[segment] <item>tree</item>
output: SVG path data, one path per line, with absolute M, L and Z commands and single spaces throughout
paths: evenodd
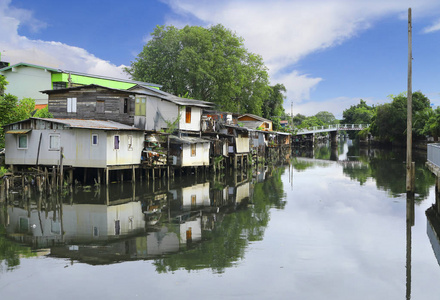
M 5 139 L 3 126 L 12 123 L 29 118 L 34 112 L 36 117 L 53 118 L 52 114 L 49 112 L 47 107 L 35 113 L 35 104 L 35 100 L 31 98 L 24 98 L 19 101 L 17 97 L 13 95 L 9 94 L 0 95 L 0 148 L 5 148 Z M 0 91 L 5 91 L 8 83 L 4 80 L 2 80 L 3 76 L 0 76 Z
M 341 121 L 342 124 L 371 124 L 373 116 L 374 116 L 375 112 L 375 108 L 374 106 L 370 106 L 365 103 L 367 102 L 361 99 L 360 98 L 360 103 L 356 105 L 352 105 L 349 109 L 344 110 L 343 114 L 343 118 Z
M 371 132 L 375 137 L 384 142 L 390 142 L 405 143 L 406 139 L 407 117 L 407 98 L 404 92 L 396 96 L 392 96 L 392 102 L 381 105 L 377 107 L 376 114 L 372 121 Z M 428 98 L 419 91 L 413 93 L 412 98 L 412 105 L 413 119 L 420 112 L 430 107 L 430 102 Z M 413 137 L 415 140 L 423 137 L 419 132 L 414 132 Z
M 324 125 L 329 125 L 338 124 L 338 121 L 332 113 L 325 111 L 321 111 L 316 114 L 315 117 L 323 122 Z
M 283 103 L 285 98 L 284 94 L 287 90 L 283 84 L 277 84 L 270 87 L 269 92 L 267 99 L 263 101 L 263 105 L 262 110 L 264 118 L 271 119 L 275 117 L 281 117 L 284 113 Z
M 162 90 L 177 95 L 183 95 L 187 93 L 190 98 L 199 99 L 216 103 L 221 109 L 241 113 L 250 113 L 261 115 L 263 103 L 269 98 L 270 90 L 267 70 L 260 55 L 248 52 L 244 47 L 243 39 L 219 24 L 208 28 L 196 26 L 186 26 L 182 29 L 178 29 L 173 26 L 157 26 L 151 35 L 152 39 L 145 45 L 142 51 L 125 71 L 136 80 L 159 83 L 163 85 Z

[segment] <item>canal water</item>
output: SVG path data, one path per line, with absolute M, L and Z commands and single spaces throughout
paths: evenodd
M 228 173 L 223 175 L 201 174 L 197 176 L 177 177 L 169 182 L 161 180 L 119 184 L 114 182 L 108 189 L 91 186 L 77 187 L 60 195 L 42 196 L 36 192 L 11 194 L 7 201 L 0 203 L 0 299 L 254 299 L 438 299 L 440 294 L 440 250 L 437 213 L 432 213 L 427 219 L 426 212 L 435 202 L 435 179 L 424 166 L 426 154 L 415 152 L 416 170 L 416 191 L 414 202 L 408 201 L 405 191 L 405 153 L 401 150 L 360 149 L 347 140 L 334 150 L 325 145 L 319 146 L 312 151 L 296 152 L 290 163 L 269 168 L 262 168 L 244 173 Z

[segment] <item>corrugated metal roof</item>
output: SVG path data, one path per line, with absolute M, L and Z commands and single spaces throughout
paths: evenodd
M 65 119 L 43 118 L 32 118 L 35 119 L 39 119 L 44 120 L 50 122 L 58 123 L 67 125 L 68 127 L 77 128 L 93 129 L 112 130 L 129 130 L 142 131 L 142 130 L 131 126 L 112 121 L 95 120 L 73 119 Z
M 208 143 L 211 141 L 200 138 L 192 137 L 180 137 L 180 138 L 176 136 L 170 136 L 170 143 L 189 144 L 204 143 Z
M 127 90 L 135 90 L 141 88 L 142 90 L 137 93 L 158 97 L 182 106 L 193 106 L 205 108 L 212 108 L 216 104 L 206 101 L 198 100 L 179 97 L 169 93 L 159 90 L 150 87 L 144 84 L 139 84 Z
M 9 130 L 5 133 L 8 134 L 25 134 L 31 131 L 33 129 L 16 129 L 14 130 Z
M 239 119 L 246 116 L 253 118 L 260 121 L 267 122 L 272 122 L 271 120 L 264 118 L 263 117 L 252 114 L 244 114 L 238 117 L 238 119 Z

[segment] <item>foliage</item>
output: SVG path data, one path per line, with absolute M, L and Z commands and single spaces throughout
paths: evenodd
M 33 116 L 39 118 L 53 118 L 53 117 L 52 113 L 49 112 L 48 107 L 47 105 L 46 107 L 45 107 L 41 109 L 37 110 Z
M 350 106 L 350 108 L 343 110 L 343 119 L 341 120 L 341 124 L 371 124 L 373 118 L 376 112 L 376 107 L 367 105 L 366 101 L 360 99 L 359 104 Z M 354 139 L 361 134 L 361 132 L 353 131 L 348 131 L 348 134 L 351 139 Z M 362 131 L 363 137 L 366 137 L 369 132 L 369 129 Z
M 297 113 L 299 114 L 296 114 L 293 118 L 293 125 L 298 127 L 307 117 L 304 115 Z
M 221 109 L 232 112 L 261 114 L 264 101 L 273 101 L 272 96 L 276 100 L 282 90 L 282 85 L 269 86 L 267 70 L 260 55 L 248 52 L 244 46 L 243 39 L 219 24 L 208 28 L 196 26 L 186 26 L 181 29 L 171 26 L 157 26 L 151 35 L 152 37 L 144 47 L 142 51 L 125 71 L 131 75 L 133 79 L 149 82 L 156 82 L 163 85 L 162 89 L 176 95 L 188 94 L 191 98 L 214 102 L 218 104 Z M 273 109 L 278 109 L 276 104 Z
M 393 102 L 380 105 L 376 108 L 376 115 L 373 119 L 371 127 L 371 133 L 379 140 L 387 142 L 393 142 L 404 143 L 406 139 L 407 117 L 407 99 L 406 94 L 402 93 L 396 96 L 390 96 Z M 413 93 L 412 98 L 412 108 L 413 118 L 420 112 L 430 108 L 430 102 L 428 98 L 420 92 L 418 91 Z M 423 137 L 419 132 L 414 132 L 413 138 L 416 139 Z
M 17 268 L 20 264 L 20 257 L 32 257 L 36 256 L 36 253 L 32 252 L 30 248 L 21 246 L 9 240 L 5 236 L 6 234 L 4 226 L 0 225 L 0 273 L 7 271 L 11 271 Z M 0 213 L 3 213 L 3 208 L 5 207 L 0 206 Z
M 331 125 L 338 124 L 339 122 L 332 113 L 325 111 L 320 111 L 322 112 L 318 112 L 315 116 L 318 120 L 321 120 L 324 125 Z
M 6 80 L 6 78 L 4 76 L 0 75 L 0 96 L 4 95 L 5 90 L 8 83 Z
M 10 171 L 6 168 L 2 166 L 0 168 L 0 178 L 2 178 L 5 174 L 9 172 Z
M 430 136 L 434 137 L 435 142 L 440 135 L 440 106 L 434 110 L 427 108 L 421 111 L 416 112 L 413 122 L 413 129 L 416 134 L 426 136 Z
M 12 123 L 27 119 L 32 116 L 35 111 L 35 100 L 31 98 L 24 98 L 19 101 L 17 97 L 11 94 L 7 94 L 1 95 L 0 93 L 0 148 L 5 148 L 5 139 L 3 126 Z M 40 110 L 41 112 L 37 111 L 35 114 L 36 117 L 42 117 L 49 118 L 54 117 L 49 112 L 47 106 L 45 109 Z M 1 80 L 2 76 L 0 76 L 0 90 L 5 90 L 7 83 L 5 80 Z
M 284 93 L 286 92 L 286 87 L 282 84 L 277 84 L 270 87 L 268 96 L 263 102 L 262 111 L 263 117 L 269 119 L 274 120 L 274 118 L 278 118 L 278 121 L 284 112 L 283 104 L 285 97 Z

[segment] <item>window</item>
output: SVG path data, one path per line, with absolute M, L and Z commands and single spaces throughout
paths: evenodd
M 62 89 L 66 88 L 66 83 L 64 82 L 53 82 L 53 90 Z
M 76 113 L 77 111 L 77 98 L 67 98 L 67 112 Z
M 49 137 L 49 150 L 53 150 L 55 151 L 60 150 L 60 135 L 58 134 L 51 134 Z
M 117 150 L 119 149 L 120 145 L 120 137 L 121 136 L 118 135 L 114 136 L 114 149 Z
M 196 155 L 196 144 L 191 144 L 191 157 L 195 157 Z
M 98 134 L 92 134 L 92 144 L 93 146 L 97 146 L 98 144 Z
M 145 116 L 146 114 L 146 97 L 138 97 L 136 98 L 135 109 L 135 115 L 138 116 Z
M 132 145 L 133 147 L 133 137 L 134 136 L 130 135 L 128 137 L 128 150 L 133 150 Z
M 124 98 L 124 103 L 123 101 L 124 107 L 123 109 L 124 113 L 128 113 L 128 98 Z
M 191 107 L 186 107 L 186 123 L 191 123 Z
M 27 135 L 18 135 L 18 149 L 27 149 Z

